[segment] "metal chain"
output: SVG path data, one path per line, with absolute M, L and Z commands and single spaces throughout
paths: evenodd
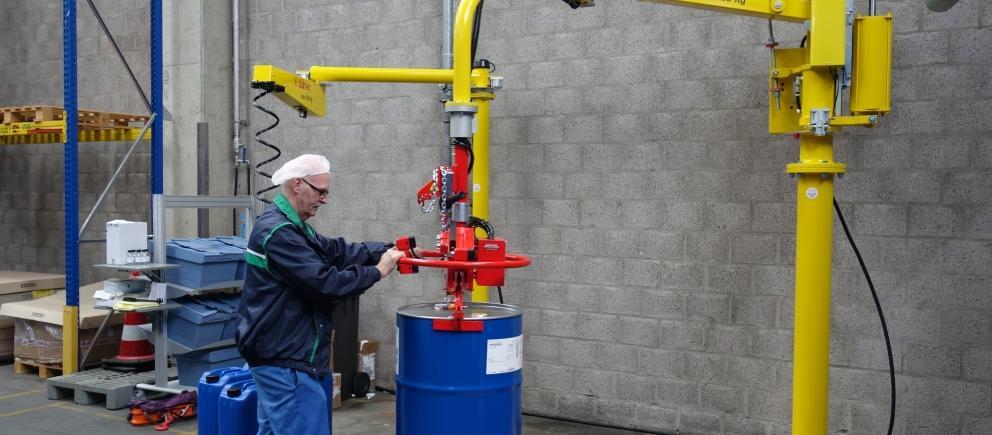
M 437 173 L 441 180 L 441 189 L 440 193 L 441 199 L 439 212 L 440 216 L 440 231 L 443 232 L 448 230 L 449 224 L 449 219 L 447 213 L 447 200 L 446 193 L 447 191 L 446 184 L 447 186 L 445 173 L 440 167 Z

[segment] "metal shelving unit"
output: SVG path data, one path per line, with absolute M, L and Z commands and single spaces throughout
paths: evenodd
M 64 139 L 65 209 L 65 265 L 67 309 L 79 311 L 79 244 L 82 233 L 139 142 L 151 138 L 151 219 L 153 240 L 152 259 L 158 263 L 139 265 L 97 265 L 114 269 L 138 271 L 148 275 L 176 265 L 165 264 L 165 208 L 244 208 L 248 210 L 248 224 L 250 229 L 254 198 L 250 196 L 165 196 L 163 190 L 163 119 L 162 0 L 150 0 L 150 52 L 151 97 L 149 101 L 92 1 L 87 1 L 99 24 L 117 52 L 150 113 L 144 128 L 97 133 L 79 129 L 79 114 L 77 96 L 77 0 L 63 0 L 63 49 L 64 117 L 57 126 L 61 130 L 33 137 L 9 135 L 12 139 L 0 139 L 0 143 L 38 143 L 42 140 Z M 78 223 L 78 145 L 80 141 L 118 140 L 133 139 L 134 143 L 81 227 Z M 193 350 L 171 343 L 167 337 L 166 312 L 177 304 L 164 303 L 152 311 L 155 320 L 152 330 L 156 350 L 155 384 L 138 384 L 137 388 L 173 393 L 183 390 L 176 381 L 168 382 L 167 359 L 169 349 Z M 196 294 L 232 287 L 240 287 L 240 282 L 225 282 L 217 285 L 194 289 L 170 284 L 169 286 L 187 293 Z M 152 278 L 159 282 L 164 282 L 162 273 Z M 211 345 L 233 344 L 221 342 Z

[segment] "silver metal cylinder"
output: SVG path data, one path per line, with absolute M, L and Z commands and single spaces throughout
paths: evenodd
M 466 202 L 459 202 L 452 205 L 452 219 L 456 222 L 462 223 L 466 222 L 469 216 L 471 211 L 471 206 Z
M 474 132 L 473 123 L 474 119 L 474 115 L 478 110 L 476 106 L 470 105 L 446 105 L 444 111 L 450 115 L 450 129 L 449 134 L 451 138 L 471 138 Z

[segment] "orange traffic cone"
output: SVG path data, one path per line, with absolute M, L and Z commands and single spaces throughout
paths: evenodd
M 136 372 L 152 370 L 154 364 L 154 349 L 151 343 L 145 339 L 139 326 L 148 322 L 148 318 L 144 313 L 132 312 L 125 312 L 122 334 L 118 355 L 112 358 L 103 359 L 103 368 L 110 370 L 124 372 Z

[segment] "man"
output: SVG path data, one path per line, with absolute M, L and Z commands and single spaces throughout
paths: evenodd
M 258 218 L 249 238 L 246 259 L 249 264 L 239 309 L 240 318 L 236 335 L 238 349 L 249 365 L 257 387 L 259 434 L 328 434 L 330 428 L 328 398 L 321 386 L 322 377 L 331 375 L 329 365 L 332 302 L 345 296 L 361 293 L 390 273 L 403 253 L 377 242 L 349 243 L 342 238 L 327 238 L 318 234 L 307 222 L 326 201 L 330 182 L 329 163 L 322 155 L 303 155 L 286 163 L 272 175 L 272 182 L 282 189 Z

